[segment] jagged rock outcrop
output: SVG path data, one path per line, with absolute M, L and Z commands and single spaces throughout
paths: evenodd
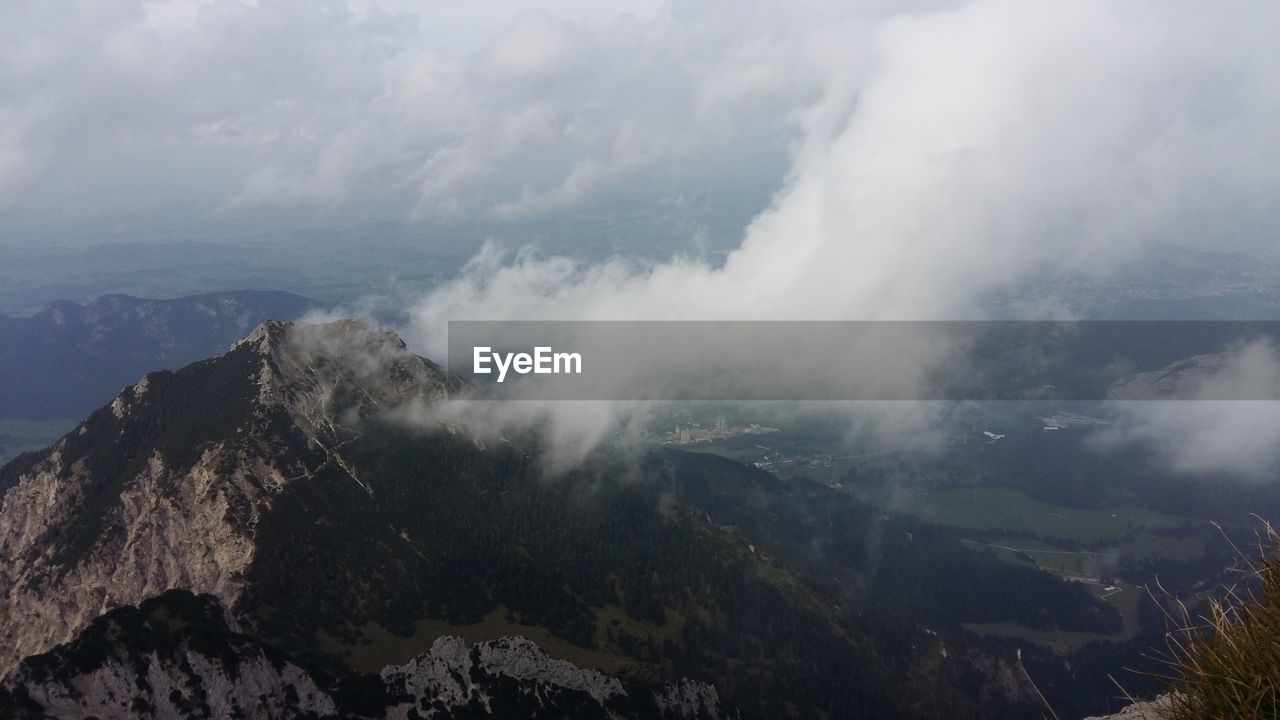
M 1165 695 L 1154 700 L 1137 702 L 1112 715 L 1086 718 L 1083 720 L 1165 720 L 1168 716 L 1168 711 L 1171 705 L 1171 696 Z
M 718 694 L 714 686 L 685 679 L 675 683 L 668 683 L 655 693 L 655 700 L 664 717 L 714 718 L 721 714 L 721 706 Z
M 322 717 L 335 715 L 339 707 L 331 693 L 308 671 L 238 632 L 215 597 L 174 591 L 139 606 L 116 609 L 94 620 L 76 639 L 49 652 L 27 659 L 0 681 L 0 714 L 6 717 L 105 718 L 259 717 L 263 718 Z
M 548 658 L 532 641 L 519 637 L 510 637 L 479 644 L 471 651 L 459 637 L 445 636 L 436 640 L 428 652 L 403 665 L 386 667 L 380 674 L 393 694 L 413 697 L 416 704 L 440 701 L 453 705 L 466 704 L 483 691 L 475 681 L 475 675 L 500 676 L 563 690 L 570 690 L 585 694 L 598 703 L 627 694 L 620 681 L 593 670 L 583 670 L 566 661 Z
M 402 665 L 387 666 L 379 675 L 331 675 L 307 668 L 242 633 L 214 596 L 172 591 L 134 607 L 119 608 L 99 618 L 73 641 L 24 661 L 0 681 L 0 716 L 20 718 L 248 718 L 281 719 L 327 717 L 433 718 L 439 720 L 462 717 L 627 718 L 710 720 L 727 716 L 711 687 L 687 681 L 658 688 L 626 687 L 619 680 L 548 657 L 526 638 L 509 637 L 468 647 L 459 637 L 440 637 L 428 651 Z

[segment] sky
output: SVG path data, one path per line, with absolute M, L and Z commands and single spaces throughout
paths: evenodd
M 295 0 L 47 3 L 22 0 L 0 10 L 0 208 L 38 223 L 71 217 L 107 220 L 186 213 L 216 222 L 254 211 L 293 210 L 324 218 L 357 212 L 391 219 L 472 218 L 510 220 L 578 207 L 612 193 L 678 199 L 682 187 L 780 180 L 795 133 L 789 116 L 819 93 L 816 48 L 806 47 L 779 7 L 733 3 L 398 3 Z
M 707 188 L 768 185 L 779 188 L 722 265 L 691 256 L 656 262 L 626 257 L 591 265 L 525 248 L 485 247 L 460 277 L 413 302 L 407 334 L 415 347 L 439 357 L 444 320 L 465 318 L 940 319 L 983 317 L 984 299 L 1032 278 L 1062 274 L 1107 275 L 1163 241 L 1199 248 L 1275 252 L 1280 204 L 1280 5 L 1266 0 L 907 0 L 491 3 L 328 0 L 177 0 L 170 2 L 9 0 L 0 7 L 0 215 L 33 225 L 134 223 L 181 217 L 204 226 L 278 214 L 332 221 L 353 217 L 407 221 L 556 219 L 625 199 L 640 206 L 676 203 Z M 1030 317 L 1061 317 L 1064 309 L 1050 298 L 1022 309 Z
M 1258 244 L 1274 222 L 1277 142 L 1277 8 L 1260 0 L 1213 3 L 1143 0 L 1020 3 L 1003 0 L 732 2 L 411 2 L 404 0 L 174 0 L 170 2 L 12 0 L 0 8 L 0 210 L 10 219 L 44 226 L 73 221 L 145 223 L 178 216 L 208 224 L 281 213 L 307 218 L 474 219 L 499 222 L 576 212 L 616 198 L 643 203 L 674 202 L 708 187 L 781 186 L 788 197 L 855 229 L 911 235 L 935 229 L 903 227 L 904 215 L 937 225 L 997 223 L 990 234 L 1020 233 L 1048 246 L 1048 233 L 1099 238 L 1076 247 L 1076 255 L 1111 247 L 1111 224 L 1123 224 L 1120 234 L 1231 235 L 1231 242 Z M 853 219 L 814 205 L 835 192 Z
M 717 51 L 718 64 L 735 68 L 701 84 L 699 108 L 756 108 L 753 112 L 712 113 L 708 133 L 734 139 L 747 118 L 773 117 L 773 128 L 791 127 L 786 178 L 770 206 L 756 218 L 722 268 L 710 268 L 694 258 L 638 269 L 624 261 L 585 268 L 563 258 L 506 255 L 492 247 L 475 260 L 467 277 L 437 292 L 422 305 L 427 326 L 468 315 L 486 318 L 523 314 L 575 318 L 667 318 L 694 307 L 703 318 L 810 319 L 941 319 L 981 317 L 981 300 L 1028 277 L 1072 273 L 1106 275 L 1163 240 L 1204 248 L 1274 248 L 1280 203 L 1280 82 L 1280 7 L 1258 2 L 1043 2 L 976 0 L 908 12 L 889 6 L 807 3 L 761 22 L 773 29 L 749 43 L 737 22 L 711 11 L 700 12 L 698 21 L 736 26 L 729 56 Z M 498 204 L 499 212 L 563 203 L 578 195 L 578 170 L 570 170 L 552 189 Z M 680 122 L 681 131 L 646 133 L 645 138 L 698 137 L 698 123 Z M 1027 308 L 1034 317 L 1055 316 L 1060 307 Z M 604 169 L 587 163 L 588 175 L 622 172 Z

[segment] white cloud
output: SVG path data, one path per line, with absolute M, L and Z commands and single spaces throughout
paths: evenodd
M 844 59 L 827 54 L 823 97 L 803 113 L 804 134 L 786 186 L 721 269 L 683 260 L 636 270 L 618 263 L 576 268 L 568 260 L 525 257 L 510 265 L 479 264 L 473 273 L 428 298 L 421 309 L 425 329 L 448 317 L 668 318 L 707 317 L 836 319 L 974 317 L 985 294 L 1045 271 L 1104 272 L 1139 254 L 1150 241 L 1173 238 L 1209 246 L 1239 241 L 1238 233 L 1279 209 L 1265 189 L 1280 186 L 1280 93 L 1273 78 L 1280 50 L 1255 32 L 1259 24 L 1280 27 L 1278 11 L 1247 2 L 1228 5 L 1208 18 L 1193 3 L 1087 2 L 1050 5 L 998 0 L 979 0 L 954 10 L 894 18 L 879 24 L 865 50 L 853 42 Z M 1195 218 L 1214 218 L 1217 225 L 1193 224 L 1204 236 L 1185 235 Z
M 1095 434 L 1094 441 L 1103 450 L 1136 444 L 1152 449 L 1154 458 L 1176 472 L 1197 475 L 1227 474 L 1253 480 L 1274 479 L 1280 469 L 1280 402 L 1252 398 L 1274 398 L 1280 396 L 1280 354 L 1272 344 L 1255 341 L 1207 362 L 1177 382 L 1176 395 L 1189 399 L 1118 403 L 1118 419 L 1113 427 Z
M 981 318 L 987 295 L 1048 272 L 1105 273 L 1140 255 L 1153 241 L 1173 239 L 1206 248 L 1266 240 L 1256 230 L 1279 215 L 1280 203 L 1268 190 L 1280 185 L 1280 86 L 1280 47 L 1258 28 L 1280 29 L 1280 7 L 1242 2 L 1218 5 L 1211 14 L 1192 2 L 1117 2 L 1028 3 L 1014 0 L 975 0 L 956 7 L 876 18 L 797 13 L 803 34 L 784 21 L 762 51 L 742 44 L 737 53 L 771 55 L 817 88 L 793 95 L 787 116 L 776 113 L 778 97 L 770 97 L 774 129 L 784 116 L 799 128 L 788 180 L 771 207 L 748 227 L 742 244 L 720 268 L 687 258 L 639 267 L 621 260 L 592 266 L 526 252 L 500 261 L 492 248 L 455 282 L 434 291 L 414 309 L 413 341 L 438 357 L 447 319 L 912 319 Z M 704 107 L 687 120 L 696 139 L 698 118 L 718 116 Z M 743 86 L 773 87 L 765 71 Z M 920 362 L 946 362 L 945 350 Z M 750 101 L 740 92 L 724 108 Z M 794 50 L 795 38 L 805 39 L 805 52 Z
M 88 3 L 59 11 L 33 0 L 7 4 L 0 34 L 0 113 L 33 115 L 6 146 L 27 159 L 28 173 L 10 173 L 2 199 L 37 220 L 180 207 L 199 212 L 235 212 L 258 206 L 310 206 L 327 210 L 383 204 L 393 216 L 472 215 L 512 218 L 564 209 L 640 182 L 655 199 L 673 184 L 694 183 L 738 162 L 739 155 L 771 156 L 779 168 L 793 132 L 784 119 L 821 91 L 823 64 L 805 59 L 820 48 L 801 39 L 814 28 L 805 18 L 762 3 L 603 5 L 562 2 L 521 9 L 510 3 L 393 3 L 286 0 Z

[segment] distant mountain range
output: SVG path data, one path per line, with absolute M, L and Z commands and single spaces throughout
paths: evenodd
M 223 351 L 265 319 L 292 320 L 329 305 L 284 292 L 246 290 L 214 293 L 164 300 L 138 298 L 124 295 L 105 295 L 85 305 L 64 301 L 53 302 L 31 317 L 0 316 L 0 419 L 45 420 L 81 417 L 110 400 L 126 385 L 132 385 L 147 371 L 176 368 Z

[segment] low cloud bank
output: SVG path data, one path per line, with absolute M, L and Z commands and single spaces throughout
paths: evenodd
M 1253 481 L 1275 479 L 1280 473 L 1280 402 L 1269 400 L 1224 400 L 1203 399 L 1186 401 L 1119 402 L 1116 406 L 1117 422 L 1108 429 L 1096 432 L 1092 440 L 1103 451 L 1134 444 L 1151 449 L 1153 456 L 1175 472 L 1196 475 L 1222 474 Z M 1280 353 L 1272 343 L 1255 342 L 1214 357 L 1202 358 L 1179 374 L 1167 379 L 1182 395 L 1201 398 L 1238 397 L 1273 397 L 1280 388 Z
M 432 292 L 412 308 L 408 334 L 414 347 L 441 357 L 447 320 L 470 319 L 806 319 L 983 319 L 988 298 L 1032 278 L 1070 274 L 1103 275 L 1138 257 L 1154 241 L 1173 240 L 1197 247 L 1259 246 L 1280 210 L 1280 201 L 1269 189 L 1280 185 L 1280 48 L 1263 28 L 1280 29 L 1280 8 L 1239 1 L 1208 8 L 1189 2 L 1085 2 L 1048 5 L 999 0 L 974 1 L 873 18 L 869 31 L 825 46 L 817 100 L 794 113 L 802 129 L 785 185 L 721 266 L 690 258 L 642 265 L 621 260 L 591 265 L 490 245 L 454 281 Z M 1196 457 L 1225 457 L 1190 444 L 1173 456 L 1174 466 L 1193 467 Z M 1035 307 L 1041 318 L 1066 312 L 1049 298 Z M 553 429 L 569 427 L 556 409 L 548 409 Z M 1234 433 L 1213 431 L 1202 443 L 1223 442 Z M 940 348 L 919 364 L 945 360 L 950 349 Z M 820 45 L 832 37 L 815 25 Z M 1251 447 L 1264 438 L 1246 431 Z M 1256 418 L 1270 428 L 1276 418 Z

